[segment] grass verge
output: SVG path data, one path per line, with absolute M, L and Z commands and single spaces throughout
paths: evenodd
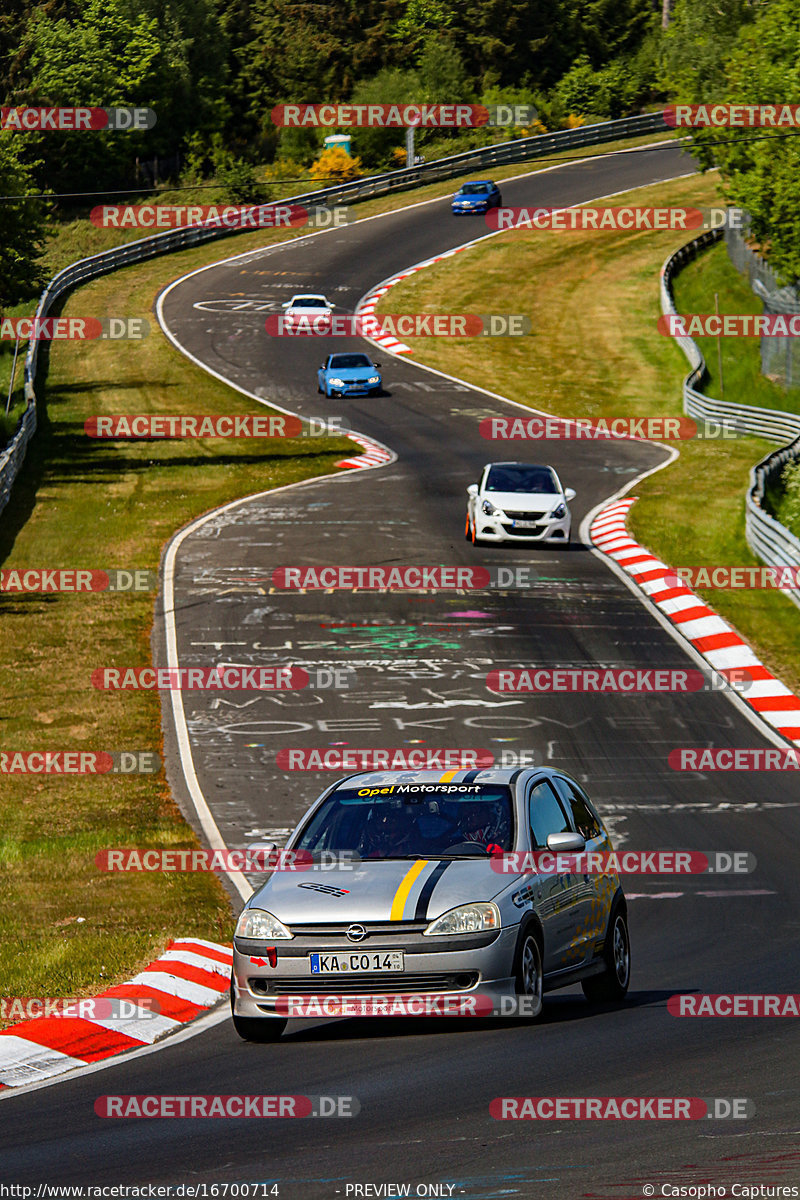
M 334 470 L 334 462 L 354 449 L 351 441 L 336 439 L 104 442 L 87 439 L 82 424 L 89 415 L 120 412 L 157 413 L 265 412 L 263 407 L 236 394 L 175 352 L 152 320 L 150 337 L 141 342 L 73 342 L 52 345 L 46 383 L 39 382 L 40 425 L 0 526 L 0 560 L 4 567 L 157 567 L 163 544 L 176 529 L 199 514 L 235 498 Z M 98 850 L 118 846 L 186 848 L 198 845 L 161 776 L 103 776 L 5 775 L 0 800 L 0 974 L 7 996 L 79 996 L 131 976 L 172 937 L 191 935 L 227 941 L 231 933 L 231 905 L 218 879 L 205 874 L 104 874 L 94 866 Z M 0 594 L 3 646 L 0 664 L 3 751 L 160 749 L 160 706 L 155 692 L 97 692 L 89 681 L 93 666 L 147 665 L 155 595 Z M 174 277 L 230 251 L 229 243 L 156 260 L 103 277 L 69 296 L 64 315 L 92 312 L 138 315 L 151 309 L 157 291 Z
M 687 370 L 686 359 L 672 340 L 657 333 L 659 270 L 667 255 L 690 238 L 685 234 L 640 231 L 631 233 L 518 231 L 503 234 L 433 266 L 392 288 L 378 307 L 383 312 L 523 312 L 532 317 L 533 336 L 491 339 L 429 339 L 416 351 L 419 361 L 525 404 L 561 416 L 600 418 L 676 415 L 681 412 L 681 381 Z M 629 524 L 633 535 L 670 565 L 756 564 L 744 536 L 744 499 L 750 467 L 771 448 L 765 440 L 747 437 L 725 442 L 681 442 L 679 459 L 640 484 Z M 794 605 L 778 592 L 754 591 L 705 591 L 708 601 L 749 640 L 758 655 L 794 689 L 800 689 L 800 615 Z M 722 203 L 713 174 L 656 185 L 613 198 L 614 204 L 715 206 Z M 737 311 L 736 302 L 722 292 L 721 311 Z M 688 291 L 680 297 L 686 305 L 695 298 Z

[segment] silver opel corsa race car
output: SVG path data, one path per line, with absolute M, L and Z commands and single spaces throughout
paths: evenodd
M 286 858 L 248 902 L 236 925 L 231 986 L 232 1021 L 241 1038 L 266 1042 L 280 1037 L 290 1017 L 410 1013 L 538 1016 L 543 992 L 579 983 L 591 1001 L 622 1000 L 629 983 L 630 955 L 626 900 L 616 873 L 555 873 L 556 855 L 612 850 L 608 832 L 582 788 L 562 771 L 526 768 L 435 771 L 373 771 L 350 776 L 329 787 L 306 814 L 279 855 Z M 533 860 L 531 851 L 550 852 L 547 863 Z

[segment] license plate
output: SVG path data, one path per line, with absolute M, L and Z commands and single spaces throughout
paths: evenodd
M 539 521 L 516 520 L 517 519 L 511 521 L 514 528 L 537 528 Z
M 360 973 L 371 972 L 402 972 L 404 968 L 404 953 L 399 951 L 375 951 L 371 952 L 313 953 L 309 956 L 310 974 L 323 974 L 356 972 Z

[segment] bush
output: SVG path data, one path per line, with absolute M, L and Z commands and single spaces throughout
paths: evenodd
M 310 170 L 311 177 L 315 182 L 324 183 L 329 181 L 340 182 L 347 182 L 360 176 L 362 165 L 360 158 L 350 155 L 339 146 L 333 146 L 324 150 L 317 161 L 313 164 Z

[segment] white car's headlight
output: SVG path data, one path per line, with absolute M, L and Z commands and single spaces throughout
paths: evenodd
M 331 385 L 339 387 L 342 386 L 346 386 L 345 381 L 339 378 L 332 378 L 327 381 Z
M 373 376 L 368 378 L 367 382 L 371 384 L 376 384 L 380 382 L 380 376 Z
M 550 515 L 552 519 L 562 519 L 566 514 L 566 507 L 564 502 L 560 502 L 552 511 Z
M 482 503 L 482 510 L 485 515 L 491 516 L 500 511 L 488 500 L 484 499 Z
M 284 940 L 293 938 L 292 932 L 270 913 L 264 910 L 249 908 L 242 912 L 236 925 L 235 936 L 239 937 L 270 941 L 282 939 Z
M 424 931 L 425 936 L 440 936 L 475 933 L 490 931 L 499 931 L 501 927 L 500 909 L 492 902 L 479 902 L 461 906 L 451 910 L 432 921 Z

